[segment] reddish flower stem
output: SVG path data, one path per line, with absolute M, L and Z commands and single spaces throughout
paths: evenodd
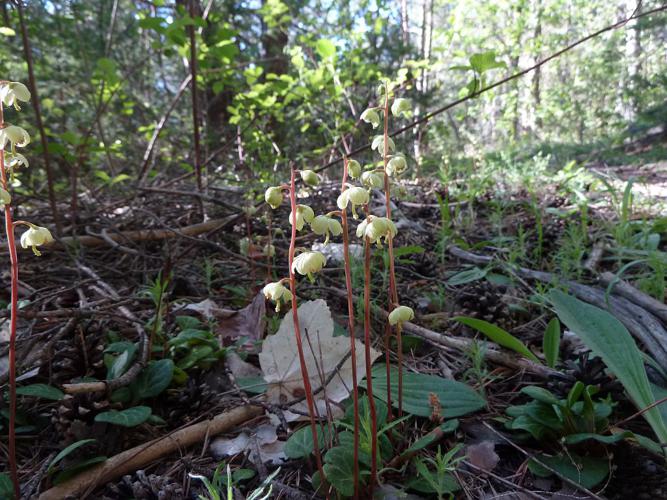
M 388 130 L 389 114 L 389 89 L 387 85 L 385 89 L 384 118 L 384 142 L 383 146 L 384 182 L 386 217 L 391 220 L 391 199 L 390 180 L 387 171 L 387 167 L 389 159 L 387 143 L 389 138 Z M 396 284 L 393 247 L 393 239 L 390 234 L 388 239 L 389 273 L 389 298 L 388 311 L 391 312 L 399 304 Z M 403 362 L 401 328 L 399 324 L 396 328 L 397 351 L 398 363 L 398 418 L 402 417 L 403 411 L 402 405 L 403 401 L 403 385 L 402 366 Z M 389 419 L 391 419 L 391 394 L 390 371 L 389 363 L 387 360 L 387 376 Z M 391 325 L 387 329 L 387 334 L 391 335 Z M 385 345 L 390 346 L 388 337 L 385 341 Z
M 369 238 L 364 238 L 364 282 L 364 331 L 365 353 L 367 392 L 369 403 L 371 426 L 371 465 L 370 488 L 369 497 L 372 497 L 372 491 L 377 479 L 377 426 L 375 402 L 374 403 L 371 370 L 372 362 L 370 352 L 370 292 L 371 278 L 370 274 L 371 256 L 371 244 Z M 366 205 L 366 215 L 368 218 L 368 208 Z
M 315 456 L 318 470 L 323 480 L 326 479 L 323 470 L 318 438 L 317 425 L 315 419 L 315 408 L 312 389 L 309 378 L 308 370 L 305 359 L 297 309 L 298 307 L 296 289 L 296 279 L 293 267 L 296 245 L 296 224 L 292 224 L 291 238 L 290 242 L 288 263 L 289 265 L 289 275 L 290 289 L 292 296 L 292 311 L 297 347 L 301 372 L 304 383 L 304 388 L 313 439 Z M 291 165 L 290 189 L 289 191 L 291 208 L 292 212 L 296 215 L 295 170 Z
M 5 225 L 11 269 L 11 305 L 9 350 L 8 354 L 9 360 L 9 404 L 10 408 L 8 438 L 8 459 L 11 479 L 13 484 L 15 498 L 20 499 L 20 490 L 18 476 L 15 429 L 16 425 L 16 338 L 18 311 L 18 262 L 11 205 L 6 203 L 4 207 L 5 219 Z M 9 191 L 7 176 L 5 169 L 4 146 L 0 150 L 0 179 L 5 190 Z M 0 101 L 0 128 L 4 128 L 5 124 L 2 104 Z
M 349 246 L 349 242 L 347 208 L 341 211 L 341 218 L 343 233 L 343 250 L 348 312 L 348 327 L 350 339 L 350 347 L 352 363 L 352 373 L 354 424 L 354 442 L 353 467 L 354 499 L 359 499 L 359 410 L 356 361 L 356 340 L 354 334 L 354 313 Z M 348 175 L 348 159 L 345 155 L 341 192 L 345 191 Z M 370 373 L 367 373 L 367 381 L 370 377 Z

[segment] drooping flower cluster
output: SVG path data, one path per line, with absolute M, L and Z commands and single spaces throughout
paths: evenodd
M 12 199 L 8 189 L 7 174 L 13 175 L 14 170 L 19 166 L 28 167 L 29 163 L 25 156 L 15 150 L 27 146 L 31 140 L 29 133 L 20 126 L 2 123 L 0 130 L 0 147 L 4 152 L 4 164 L 0 166 L 4 171 L 2 176 L 3 182 L 0 188 L 0 207 L 4 207 L 10 204 Z M 23 233 L 20 239 L 21 246 L 25 249 L 31 247 L 36 256 L 42 255 L 37 247 L 53 242 L 53 237 L 48 229 L 25 221 L 16 221 L 13 226 L 22 225 L 29 227 L 27 231 Z M 21 110 L 19 102 L 28 102 L 31 96 L 30 92 L 26 86 L 19 82 L 0 81 L 0 101 L 3 106 L 12 107 L 17 111 Z

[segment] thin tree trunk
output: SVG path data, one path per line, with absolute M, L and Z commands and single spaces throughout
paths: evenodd
M 32 94 L 31 101 L 34 109 L 37 126 L 39 130 L 47 180 L 49 202 L 55 225 L 57 235 L 62 235 L 62 226 L 56 202 L 54 187 L 54 178 L 50 160 L 50 156 L 46 134 L 42 118 L 40 101 L 33 69 L 33 63 L 31 47 L 23 14 L 23 2 L 19 0 L 16 2 L 18 13 L 24 52 L 26 60 L 28 71 L 30 90 Z
M 193 128 L 194 152 L 194 158 L 197 187 L 198 191 L 202 193 L 204 189 L 201 160 L 200 136 L 199 123 L 199 108 L 197 86 L 197 52 L 195 32 L 195 28 L 193 24 L 188 25 L 188 31 L 190 43 L 190 62 L 192 106 Z M 196 0 L 190 0 L 190 7 L 189 11 L 192 18 L 196 17 L 195 6 Z

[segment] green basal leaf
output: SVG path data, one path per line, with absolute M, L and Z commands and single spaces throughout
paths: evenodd
M 125 427 L 133 427 L 144 423 L 150 416 L 152 412 L 151 408 L 147 406 L 136 406 L 122 411 L 114 410 L 107 411 L 96 415 L 94 420 L 97 422 L 104 422 Z
M 500 345 L 516 352 L 536 363 L 540 363 L 539 359 L 530 351 L 524 343 L 506 331 L 499 327 L 486 321 L 474 318 L 458 316 L 453 318 L 455 320 L 477 330 L 485 335 L 494 342 Z

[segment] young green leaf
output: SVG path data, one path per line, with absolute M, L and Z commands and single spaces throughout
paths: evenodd
M 38 397 L 51 400 L 63 400 L 64 394 L 61 390 L 46 384 L 33 384 L 31 385 L 23 386 L 16 389 L 16 393 L 19 395 Z
M 47 474 L 52 472 L 57 463 L 77 449 L 90 443 L 98 441 L 95 439 L 85 439 L 77 441 L 71 444 L 59 452 L 54 458 L 49 465 L 47 470 Z
M 152 412 L 151 408 L 147 406 L 136 406 L 122 411 L 112 410 L 97 414 L 94 420 L 97 422 L 104 422 L 125 427 L 133 427 L 144 423 L 150 416 Z
M 554 368 L 558 360 L 560 344 L 561 332 L 560 323 L 557 317 L 554 317 L 548 324 L 543 337 L 543 352 L 548 366 Z
M 452 319 L 477 330 L 487 336 L 494 342 L 502 346 L 512 350 L 536 363 L 540 363 L 539 359 L 530 351 L 524 343 L 506 331 L 499 327 L 483 320 L 469 317 L 463 317 L 459 316 Z
M 174 362 L 170 359 L 161 359 L 163 360 L 153 361 L 145 368 L 142 371 L 133 385 L 134 390 L 137 398 L 142 399 L 154 397 L 164 391 L 170 384 L 173 376 L 174 368 Z

